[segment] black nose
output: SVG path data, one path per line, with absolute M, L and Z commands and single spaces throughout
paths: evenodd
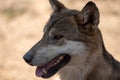
M 32 61 L 33 57 L 30 53 L 26 53 L 23 57 L 24 60 L 28 63 L 30 63 Z

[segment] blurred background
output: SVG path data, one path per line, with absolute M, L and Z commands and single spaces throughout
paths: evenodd
M 40 40 L 43 34 L 42 30 L 48 19 L 52 11 L 50 6 L 48 0 L 0 0 L 0 80 L 41 80 L 41 79 L 36 77 L 35 74 L 35 67 L 32 67 L 25 63 L 23 59 L 22 58 L 25 53 L 26 52 L 37 42 Z M 108 51 L 118 60 L 120 61 L 120 15 L 120 0 L 93 0 L 99 8 L 101 16 L 99 27 L 101 30 L 103 35 L 104 41 Z M 67 6 L 70 8 L 75 9 L 81 10 L 84 5 L 89 1 L 87 0 L 59 0 L 62 2 Z

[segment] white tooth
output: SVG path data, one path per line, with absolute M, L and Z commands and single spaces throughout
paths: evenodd
M 52 64 L 55 66 L 57 63 Z
M 60 56 L 59 59 L 54 62 L 51 66 L 52 67 L 59 63 L 64 57 L 65 56 Z
M 57 63 L 61 62 L 59 61 L 61 60 L 57 60 Z
M 47 72 L 43 67 L 42 71 L 46 74 Z
M 59 60 L 61 60 L 65 57 L 63 56 L 61 56 L 60 55 Z
M 54 63 L 50 66 L 52 67 L 56 64 Z
M 54 64 L 56 65 L 57 64 L 61 61 L 59 60 L 57 60 Z

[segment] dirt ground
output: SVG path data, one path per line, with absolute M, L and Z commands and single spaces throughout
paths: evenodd
M 48 0 L 0 0 L 0 80 L 41 80 L 41 79 L 36 77 L 34 73 L 35 73 L 35 67 L 32 67 L 25 63 L 23 59 L 22 58 L 25 53 L 28 50 L 37 42 L 41 39 L 43 32 L 42 34 L 42 30 L 48 19 L 51 12 L 51 8 L 49 4 Z M 100 11 L 101 17 L 99 27 L 101 30 L 103 35 L 104 41 L 108 51 L 118 60 L 120 61 L 120 15 L 120 0 L 93 0 L 97 5 Z M 81 10 L 88 0 L 61 0 L 59 1 L 64 2 L 64 4 L 70 8 Z

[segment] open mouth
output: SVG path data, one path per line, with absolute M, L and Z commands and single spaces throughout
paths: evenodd
M 41 66 L 37 66 L 36 71 L 36 75 L 37 77 L 48 78 L 52 76 L 56 73 L 59 71 L 57 70 L 59 70 L 67 64 L 70 60 L 70 55 L 66 54 L 61 54 L 63 55 L 60 55 L 55 58 L 49 62 L 45 65 Z

